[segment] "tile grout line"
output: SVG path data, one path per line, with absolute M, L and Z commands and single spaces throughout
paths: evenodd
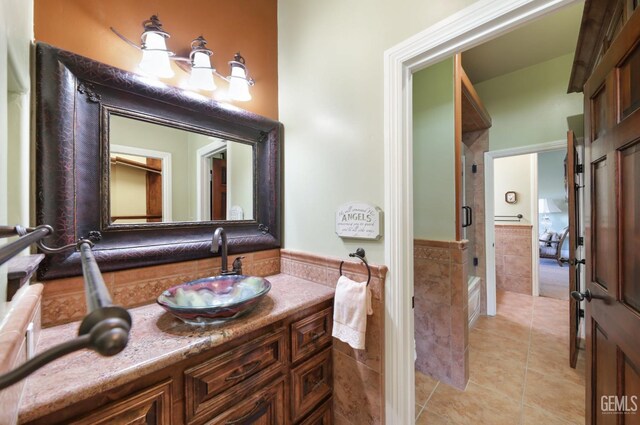
M 427 407 L 427 405 L 430 400 L 435 392 L 437 388 L 440 384 L 440 381 L 437 381 L 436 385 L 434 387 L 431 391 L 427 399 L 421 409 L 419 414 L 418 415 L 417 414 L 415 419 L 417 420 L 425 411 Z
M 442 382 L 438 381 L 434 387 L 429 395 L 429 396 L 425 402 L 425 403 L 423 407 L 426 407 L 428 403 L 432 397 L 436 390 L 440 384 Z
M 417 421 L 425 410 L 426 403 L 424 407 L 423 405 L 420 409 L 419 413 L 415 416 L 414 423 Z

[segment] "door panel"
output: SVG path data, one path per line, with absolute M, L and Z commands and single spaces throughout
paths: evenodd
M 628 409 L 637 409 L 635 415 L 628 415 L 625 419 L 625 425 L 636 425 L 640 424 L 640 375 L 639 368 L 631 362 L 630 358 L 624 357 L 624 384 L 623 393 L 626 397 L 626 401 L 629 404 Z
M 593 223 L 594 223 L 592 236 L 595 249 L 593 261 L 593 270 L 592 279 L 606 289 L 609 287 L 609 282 L 613 281 L 611 255 L 615 245 L 611 237 L 611 215 L 609 210 L 611 202 L 609 183 L 609 169 L 607 159 L 605 158 L 592 164 L 592 205 Z
M 615 361 L 610 361 L 616 358 L 616 345 L 611 341 L 606 333 L 594 322 L 594 340 L 593 342 L 596 361 L 594 367 L 594 371 L 596 387 L 592 404 L 596 409 L 596 419 L 595 423 L 599 425 L 611 424 L 613 425 L 617 424 L 617 419 L 615 415 L 602 414 L 603 407 L 600 401 L 604 397 L 616 394 L 616 366 Z M 607 398 L 604 403 L 608 402 Z
M 627 117 L 640 107 L 640 45 L 634 48 L 632 52 L 624 62 L 620 68 L 620 82 L 621 120 Z
M 598 139 L 603 134 L 605 127 L 606 129 L 607 115 L 606 103 L 607 93 L 606 87 L 604 84 L 596 93 L 593 97 L 591 102 L 592 124 L 591 133 L 594 141 Z
M 585 161 L 586 181 L 590 186 L 585 193 L 586 284 L 593 296 L 586 306 L 587 340 L 587 424 L 636 424 L 640 422 L 640 292 L 640 111 L 638 103 L 639 69 L 637 49 L 640 44 L 640 12 L 636 9 L 609 48 L 585 85 Z
M 636 182 L 640 181 L 640 143 L 638 141 L 621 151 L 620 167 L 621 207 L 620 211 L 622 228 L 621 237 L 622 237 L 621 252 L 623 268 L 621 277 L 622 283 L 622 301 L 635 311 L 640 313 L 640 285 L 634 282 L 640 274 L 640 251 L 638 247 L 640 239 L 640 185 Z

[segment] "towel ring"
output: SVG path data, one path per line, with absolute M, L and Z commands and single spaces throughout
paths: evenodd
M 369 265 L 366 259 L 365 258 L 365 250 L 362 248 L 357 248 L 356 252 L 347 254 L 351 257 L 355 257 L 360 259 L 365 265 L 367 269 L 368 277 L 366 285 L 368 286 L 371 280 L 371 270 Z M 342 270 L 342 266 L 343 268 L 344 261 L 341 261 L 339 269 L 339 273 L 341 277 L 343 275 Z

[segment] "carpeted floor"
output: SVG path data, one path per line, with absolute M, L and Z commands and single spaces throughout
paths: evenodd
M 567 265 L 560 267 L 556 261 L 552 259 L 540 259 L 539 268 L 539 295 L 545 297 L 553 298 L 563 300 L 569 300 L 569 295 L 568 291 L 569 283 L 569 266 Z

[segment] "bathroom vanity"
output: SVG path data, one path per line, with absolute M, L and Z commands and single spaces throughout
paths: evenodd
M 46 424 L 63 423 L 86 424 L 249 424 L 332 424 L 332 320 L 333 288 L 288 275 L 279 274 L 266 278 L 272 282 L 272 289 L 254 310 L 245 316 L 221 326 L 201 327 L 185 325 L 155 304 L 130 309 L 134 324 L 128 346 L 122 353 L 111 358 L 102 358 L 89 351 L 77 352 L 44 367 L 27 380 L 19 420 L 20 424 Z M 77 322 L 42 330 L 38 352 L 73 336 L 78 326 Z

